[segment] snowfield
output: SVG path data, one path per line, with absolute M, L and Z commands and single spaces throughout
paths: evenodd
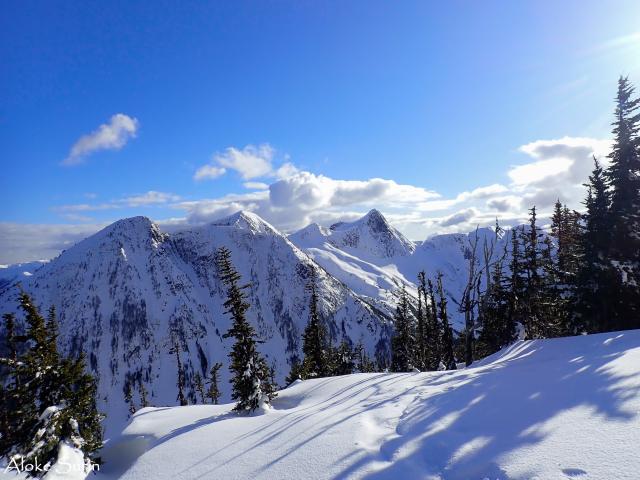
M 578 337 L 520 342 L 464 370 L 442 372 L 395 374 L 385 373 L 359 374 L 300 382 L 280 392 L 271 409 L 244 417 L 231 412 L 232 405 L 149 408 L 138 411 L 122 433 L 109 441 L 103 452 L 105 462 L 97 479 L 328 479 L 332 478 L 501 480 L 512 479 L 637 479 L 640 471 L 640 330 Z

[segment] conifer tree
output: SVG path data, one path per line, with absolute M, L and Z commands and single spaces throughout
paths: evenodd
M 429 341 L 428 324 L 429 323 L 428 316 L 427 292 L 426 283 L 426 275 L 424 271 L 418 272 L 418 283 L 417 287 L 418 303 L 416 315 L 417 320 L 415 344 L 416 349 L 415 356 L 415 365 L 419 370 L 424 371 L 428 370 L 428 359 L 427 346 Z
M 406 372 L 410 371 L 414 368 L 413 361 L 413 355 L 415 350 L 414 341 L 414 334 L 412 320 L 410 315 L 408 297 L 404 284 L 401 288 L 394 318 L 394 324 L 395 332 L 391 340 L 391 355 L 392 353 L 391 368 L 393 372 Z
M 425 308 L 427 316 L 428 332 L 428 339 L 426 348 L 427 352 L 427 357 L 426 361 L 428 370 L 433 371 L 438 370 L 440 366 L 442 357 L 442 330 L 438 315 L 436 296 L 434 290 L 434 286 L 432 281 L 428 278 L 427 282 L 428 298 L 428 306 Z
M 611 225 L 609 251 L 609 261 L 617 273 L 617 285 L 613 292 L 616 296 L 609 298 L 616 324 L 615 328 L 623 329 L 640 327 L 640 135 L 640 99 L 632 97 L 635 90 L 627 78 L 620 76 L 616 101 L 615 120 L 613 124 L 614 145 L 610 156 L 610 164 L 605 173 L 611 196 L 610 211 Z
M 199 394 L 201 403 L 204 404 L 206 403 L 205 396 L 206 398 L 203 379 L 200 373 L 196 372 L 194 376 L 193 385 L 193 390 L 194 390 Z
M 224 304 L 227 313 L 231 314 L 232 326 L 222 338 L 234 338 L 235 342 L 229 355 L 231 360 L 230 366 L 232 389 L 232 399 L 237 400 L 234 410 L 239 412 L 252 411 L 263 405 L 268 405 L 276 395 L 274 386 L 269 382 L 269 369 L 264 359 L 257 350 L 257 343 L 255 331 L 246 318 L 246 312 L 250 305 L 245 300 L 244 287 L 239 284 L 241 278 L 231 261 L 231 253 L 226 247 L 220 247 L 216 253 L 216 262 L 219 278 L 227 288 L 227 299 Z
M 355 370 L 360 373 L 369 373 L 375 371 L 375 366 L 374 362 L 370 359 L 364 347 L 362 340 L 360 340 L 356 346 L 354 350 L 354 355 L 356 362 L 354 366 Z
M 319 316 L 318 307 L 318 300 L 315 267 L 309 266 L 309 280 L 306 287 L 309 293 L 309 319 L 303 335 L 303 374 L 305 378 L 316 377 L 323 377 L 329 374 L 328 362 L 329 358 L 326 331 Z
M 140 396 L 141 408 L 145 408 L 150 406 L 148 399 L 148 394 L 143 380 L 140 376 L 138 379 L 139 392 Z
M 101 416 L 96 410 L 96 380 L 85 372 L 84 354 L 76 358 L 61 358 L 56 346 L 57 328 L 55 310 L 51 309 L 46 323 L 29 296 L 21 292 L 20 299 L 20 308 L 24 312 L 27 329 L 23 338 L 24 352 L 10 349 L 10 353 L 15 359 L 3 358 L 1 363 L 10 367 L 10 376 L 4 396 L 10 400 L 19 400 L 11 414 L 19 421 L 10 425 L 2 440 L 2 454 L 7 455 L 16 463 L 50 465 L 56 464 L 60 444 L 64 442 L 83 451 L 86 460 L 100 461 L 94 456 L 102 444 Z M 34 470 L 28 473 L 35 476 L 44 473 Z M 16 336 L 12 332 L 10 344 L 16 341 Z
M 302 380 L 303 375 L 304 373 L 302 364 L 296 356 L 292 361 L 290 371 L 288 376 L 286 377 L 285 382 L 287 386 L 293 383 L 298 380 Z
M 355 366 L 353 358 L 354 354 L 351 345 L 347 339 L 344 337 L 340 344 L 336 350 L 336 357 L 334 375 L 343 375 L 352 374 L 354 370 Z
M 136 411 L 136 407 L 133 398 L 133 392 L 131 382 L 127 379 L 124 386 L 124 399 L 128 406 L 129 415 L 132 416 Z
M 611 330 L 615 328 L 612 316 L 611 301 L 615 293 L 616 276 L 608 260 L 609 254 L 611 219 L 609 213 L 610 199 L 603 168 L 594 157 L 594 168 L 587 184 L 587 196 L 585 202 L 586 210 L 582 238 L 582 246 L 583 256 L 577 273 L 576 292 L 573 307 L 572 329 L 577 333 L 584 332 L 592 333 Z
M 513 318 L 510 314 L 510 293 L 509 280 L 504 273 L 504 256 L 493 263 L 490 286 L 484 294 L 482 304 L 482 330 L 479 337 L 477 352 L 480 358 L 489 355 L 508 345 L 515 340 L 515 324 L 512 322 Z
M 178 391 L 177 396 L 180 406 L 186 406 L 188 403 L 185 394 L 186 383 L 184 367 L 181 358 L 181 354 L 182 350 L 180 340 L 176 331 L 172 331 L 171 336 L 171 346 L 169 350 L 169 353 L 175 356 L 177 372 L 177 379 L 176 384 Z
M 211 401 L 211 403 L 217 405 L 221 394 L 219 387 L 219 372 L 223 364 L 218 362 L 211 367 L 209 378 L 207 382 L 209 387 L 206 395 Z
M 449 320 L 447 310 L 447 300 L 444 291 L 442 279 L 442 274 L 438 273 L 437 279 L 438 301 L 438 313 L 441 326 L 441 361 L 442 365 L 445 370 L 452 370 L 457 368 L 454 354 L 453 339 L 453 332 Z

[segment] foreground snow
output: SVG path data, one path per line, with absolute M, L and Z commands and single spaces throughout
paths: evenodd
M 231 405 L 145 409 L 137 413 L 123 433 L 109 442 L 104 452 L 105 465 L 97 478 L 152 479 L 193 479 L 197 478 L 260 479 L 358 478 L 403 479 L 427 478 L 438 479 L 633 479 L 640 470 L 640 456 L 636 448 L 640 443 L 640 330 L 617 333 L 540 341 L 520 342 L 469 369 L 452 372 L 397 374 L 361 374 L 301 382 L 281 392 L 271 410 L 246 417 L 230 413 Z

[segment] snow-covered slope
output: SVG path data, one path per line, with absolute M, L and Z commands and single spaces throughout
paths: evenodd
M 0 291 L 14 283 L 32 275 L 35 270 L 36 270 L 46 263 L 45 261 L 35 261 L 33 262 L 21 263 L 9 265 L 0 265 Z
M 406 374 L 360 374 L 301 382 L 279 393 L 271 410 L 251 416 L 239 416 L 229 411 L 233 405 L 179 407 L 139 411 L 124 431 L 107 445 L 104 452 L 105 463 L 98 478 L 140 480 L 216 478 L 233 479 L 331 479 L 335 478 L 480 480 L 553 479 L 637 479 L 640 463 L 637 447 L 640 441 L 640 330 L 588 336 L 520 342 L 465 370 Z
M 356 292 L 390 313 L 395 309 L 396 292 L 400 285 L 406 285 L 410 293 L 415 291 L 415 284 L 418 272 L 423 270 L 433 279 L 439 271 L 443 274 L 444 284 L 452 305 L 450 309 L 456 328 L 461 326 L 462 316 L 457 312 L 456 303 L 460 301 L 467 279 L 468 258 L 472 239 L 478 238 L 478 261 L 482 261 L 483 247 L 493 245 L 493 259 L 503 254 L 505 237 L 496 238 L 494 230 L 482 229 L 466 234 L 449 234 L 435 236 L 417 244 L 412 243 L 390 225 L 378 210 L 373 210 L 356 222 L 336 224 L 327 229 L 316 224 L 312 224 L 290 235 L 289 239 L 329 272 Z
M 127 383 L 133 383 L 134 396 L 138 402 L 137 385 L 142 380 L 151 395 L 152 405 L 172 405 L 176 403 L 176 363 L 168 352 L 172 335 L 180 339 L 187 380 L 198 372 L 204 375 L 212 363 L 220 361 L 225 365 L 232 340 L 222 338 L 230 324 L 222 306 L 224 292 L 218 278 L 214 262 L 215 249 L 224 244 L 231 250 L 234 264 L 250 286 L 247 291 L 251 305 L 248 315 L 263 343 L 260 348 L 275 367 L 279 382 L 288 374 L 290 360 L 301 352 L 300 338 L 308 317 L 308 293 L 305 289 L 311 265 L 318 270 L 320 309 L 336 342 L 347 336 L 354 344 L 361 340 L 370 353 L 386 352 L 390 331 L 386 319 L 346 287 L 319 267 L 283 235 L 256 215 L 241 212 L 212 224 L 171 235 L 164 234 L 144 216 L 121 220 L 79 243 L 22 280 L 23 287 L 45 311 L 49 305 L 55 305 L 59 313 L 61 348 L 68 353 L 86 352 L 90 367 L 99 377 L 99 406 L 107 415 L 107 435 L 121 427 L 128 417 L 123 392 Z M 19 289 L 15 284 L 0 293 L 0 313 L 14 311 Z M 229 399 L 228 369 L 222 369 L 223 395 Z

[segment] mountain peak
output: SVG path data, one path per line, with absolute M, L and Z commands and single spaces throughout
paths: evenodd
M 374 208 L 358 220 L 351 222 L 338 222 L 330 226 L 331 243 L 339 247 L 348 247 L 369 252 L 376 257 L 385 258 L 410 255 L 415 249 L 415 245 L 391 225 L 380 211 Z
M 370 227 L 373 232 L 381 232 L 390 231 L 392 228 L 386 219 L 380 211 L 376 209 L 372 209 L 361 219 Z
M 278 231 L 275 228 L 258 215 L 252 212 L 244 210 L 240 210 L 228 216 L 212 222 L 212 225 L 219 226 L 226 226 L 249 230 L 253 232 L 270 233 L 274 233 Z

